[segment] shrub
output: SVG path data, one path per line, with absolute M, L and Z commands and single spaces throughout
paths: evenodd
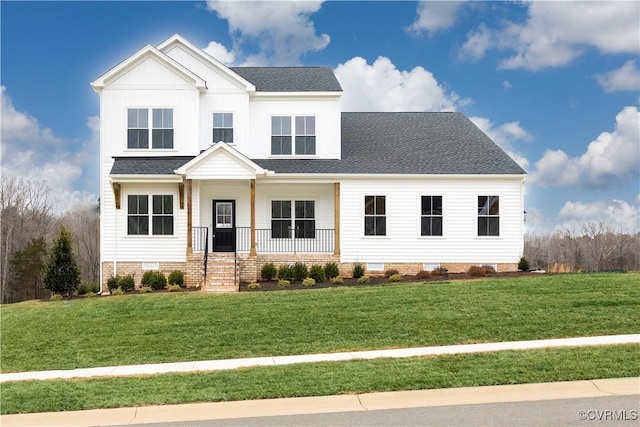
M 63 296 L 60 294 L 55 293 L 51 295 L 50 300 L 51 301 L 58 301 L 63 300 Z
M 93 292 L 89 292 L 85 294 L 85 298 L 92 298 L 97 296 L 97 294 Z
M 429 271 L 421 270 L 416 274 L 416 278 L 419 279 L 427 279 L 431 277 L 431 273 Z
M 123 289 L 117 288 L 112 291 L 111 290 L 111 295 L 124 295 L 124 291 L 121 290 Z
M 265 264 L 264 264 L 261 270 L 261 278 L 264 280 L 269 281 L 273 279 L 277 276 L 278 272 L 274 264 L 272 263 L 267 263 Z
M 338 276 L 337 276 L 330 279 L 331 283 L 338 285 L 340 285 L 344 284 L 344 280 L 342 277 Z
M 140 289 L 140 293 L 149 293 L 153 292 L 153 289 L 151 287 L 147 286 L 142 286 Z
M 158 271 L 146 271 L 143 276 L 141 280 L 141 285 L 146 285 L 150 287 L 154 290 L 159 290 L 165 288 L 167 284 L 166 276 L 162 272 Z
M 287 265 L 282 265 L 278 268 L 277 277 L 280 280 L 286 280 L 288 281 L 293 280 L 294 277 L 292 267 L 291 267 Z
M 133 291 L 135 287 L 135 283 L 134 279 L 132 275 L 125 275 L 127 276 L 119 277 L 118 284 L 118 288 L 119 288 L 124 292 L 128 292 Z
M 279 288 L 288 288 L 290 285 L 290 281 L 288 280 L 279 280 L 278 285 Z
M 77 264 L 73 253 L 70 233 L 63 227 L 60 229 L 58 239 L 54 241 L 44 272 L 43 279 L 43 284 L 44 288 L 54 293 L 69 295 L 75 292 L 78 288 L 80 284 L 80 270 Z
M 110 293 L 114 293 L 112 292 L 119 287 L 120 277 L 121 276 L 111 276 L 107 281 L 107 286 Z
M 168 287 L 168 291 L 171 292 L 180 292 L 182 289 L 180 285 L 178 284 L 173 284 Z
M 399 274 L 399 271 L 396 269 L 389 269 L 385 271 L 385 277 L 387 278 L 391 278 L 391 276 Z
M 325 271 L 322 266 L 318 265 L 312 265 L 312 266 L 309 271 L 309 277 L 314 279 L 317 283 L 324 282 L 326 279 L 326 275 Z
M 339 269 L 336 263 L 334 262 L 325 263 L 324 270 L 326 278 L 331 279 L 339 276 Z
M 365 270 L 364 266 L 360 263 L 355 263 L 352 272 L 352 277 L 358 279 L 364 276 L 365 274 Z
M 370 282 L 369 281 L 369 276 L 363 275 L 357 279 L 357 283 L 361 284 Z
M 296 262 L 293 266 L 292 268 L 293 278 L 295 280 L 301 281 L 308 277 L 308 270 L 307 266 L 303 263 L 299 262 Z
M 484 267 L 478 266 L 471 266 L 468 270 L 468 274 L 472 276 L 473 277 L 482 277 L 486 275 L 486 271 Z
M 83 295 L 93 293 L 97 293 L 99 290 L 99 286 L 98 282 L 94 281 L 90 282 L 82 282 L 79 287 L 77 291 L 78 295 Z
M 530 265 L 527 259 L 523 256 L 522 256 L 518 264 L 518 270 L 521 271 L 527 271 L 530 269 Z
M 448 272 L 448 269 L 442 267 L 438 267 L 431 272 L 431 275 L 434 277 L 447 276 Z
M 261 285 L 259 283 L 255 282 L 251 283 L 250 283 L 247 285 L 248 289 L 260 289 L 261 287 Z
M 173 270 L 169 275 L 167 279 L 168 284 L 171 285 L 179 285 L 180 287 L 184 287 L 184 274 L 182 271 L 178 270 Z
M 302 285 L 306 287 L 311 287 L 316 285 L 316 280 L 311 277 L 307 277 L 302 281 Z
M 389 279 L 392 282 L 398 282 L 402 280 L 403 276 L 400 274 L 394 274 L 390 276 Z

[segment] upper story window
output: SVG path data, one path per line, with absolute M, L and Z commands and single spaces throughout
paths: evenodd
M 174 145 L 173 109 L 162 109 L 130 108 L 128 112 L 127 148 L 132 149 L 146 149 L 150 148 L 150 138 L 151 136 L 151 147 L 154 149 L 172 149 Z M 149 128 L 150 122 L 152 125 L 152 131 L 150 135 Z
M 365 210 L 364 215 L 365 227 L 364 226 L 365 236 L 386 236 L 386 196 L 365 196 Z
M 421 236 L 443 236 L 443 219 L 442 196 L 421 196 Z
M 218 143 L 216 142 L 222 141 L 226 143 L 234 143 L 233 120 L 233 113 L 213 113 L 213 143 Z
M 499 222 L 499 196 L 478 196 L 478 236 L 499 236 L 500 225 Z
M 271 121 L 271 155 L 290 155 L 294 153 L 297 155 L 316 155 L 316 135 L 315 116 L 293 116 L 293 120 L 291 116 L 272 116 Z

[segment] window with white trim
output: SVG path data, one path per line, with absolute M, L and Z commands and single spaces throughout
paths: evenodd
M 272 211 L 271 230 L 272 238 L 291 238 L 292 223 L 293 224 L 294 234 L 295 238 L 315 238 L 315 201 L 303 200 L 298 200 L 294 201 L 288 200 L 274 200 L 272 203 Z
M 443 236 L 443 219 L 442 196 L 421 196 L 421 236 Z
M 127 111 L 127 149 L 149 149 L 150 145 L 152 149 L 172 149 L 174 145 L 173 109 L 167 109 L 129 108 Z M 149 127 L 150 122 L 152 124 L 151 135 Z
M 500 227 L 499 218 L 499 196 L 478 196 L 478 236 L 499 236 Z
M 316 155 L 316 123 L 315 116 L 271 116 L 271 154 L 274 155 L 305 155 Z
M 315 238 L 315 201 L 295 201 L 295 238 Z
M 365 236 L 386 236 L 386 196 L 365 196 L 364 215 L 364 226 Z
M 272 116 L 271 121 L 272 128 L 271 135 L 271 155 L 290 155 L 292 151 L 291 117 L 285 116 Z
M 149 231 L 148 200 L 148 195 L 128 195 L 127 228 L 127 235 L 148 235 Z
M 128 195 L 127 200 L 127 235 L 149 235 L 150 230 L 149 225 L 151 221 L 151 235 L 174 235 L 174 216 L 173 195 L 141 195 Z
M 173 235 L 173 195 L 153 195 L 152 228 L 152 235 Z
M 234 113 L 213 113 L 213 138 L 212 142 L 215 143 L 222 141 L 226 143 L 234 143 L 233 114 Z
M 296 155 L 316 155 L 316 150 L 315 121 L 315 116 L 295 116 L 295 151 Z

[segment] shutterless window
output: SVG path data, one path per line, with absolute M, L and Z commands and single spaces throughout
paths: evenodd
M 145 149 L 149 148 L 148 109 L 137 109 L 128 109 L 128 118 L 127 141 L 127 148 L 132 149 Z
M 295 201 L 295 238 L 315 238 L 315 201 Z
M 292 142 L 291 121 L 291 117 L 287 116 L 273 116 L 271 119 L 271 126 L 272 130 L 271 135 L 271 155 L 288 155 L 292 154 Z
M 148 200 L 148 195 L 128 195 L 127 206 L 128 206 L 127 217 L 127 235 L 148 235 L 149 231 Z
M 478 236 L 499 236 L 499 196 L 478 196 Z
M 386 203 L 385 196 L 365 196 L 365 210 L 364 214 L 365 228 L 365 236 L 386 236 Z
M 295 155 L 312 155 L 316 154 L 315 118 L 314 116 L 295 116 L 295 131 L 296 135 L 295 140 Z
M 233 130 L 233 113 L 213 113 L 213 142 L 215 143 L 221 141 L 228 143 L 233 143 L 234 139 Z
M 443 224 L 442 196 L 422 196 L 421 201 L 421 236 L 442 236 Z
M 271 230 L 272 238 L 291 238 L 290 228 L 291 230 L 291 201 L 272 201 L 272 213 Z
M 152 220 L 153 224 L 152 231 L 152 235 L 173 235 L 173 195 L 153 195 L 153 211 Z
M 174 145 L 173 114 L 173 109 L 153 109 L 153 121 L 152 144 L 153 149 L 172 149 Z

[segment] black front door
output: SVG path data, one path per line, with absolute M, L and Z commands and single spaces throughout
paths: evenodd
M 236 247 L 235 204 L 235 200 L 213 200 L 213 252 L 234 252 Z

